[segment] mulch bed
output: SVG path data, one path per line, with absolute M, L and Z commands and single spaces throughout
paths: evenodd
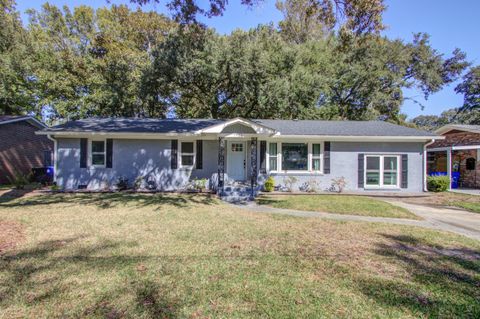
M 24 227 L 19 223 L 14 221 L 10 221 L 0 220 L 0 255 L 2 255 L 6 252 L 15 248 L 17 244 L 23 241 L 25 237 L 24 232 Z

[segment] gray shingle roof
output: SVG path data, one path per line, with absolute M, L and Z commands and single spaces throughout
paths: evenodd
M 193 119 L 189 120 L 179 119 L 146 119 L 124 118 L 90 118 L 88 119 L 70 121 L 63 124 L 51 127 L 46 131 L 55 132 L 67 131 L 72 132 L 103 132 L 126 133 L 189 133 L 223 122 L 222 120 L 204 119 Z
M 318 135 L 341 136 L 435 136 L 435 134 L 429 132 L 397 125 L 382 121 L 329 121 L 307 120 L 254 120 L 254 121 L 279 131 L 284 135 Z
M 253 121 L 257 123 L 271 128 L 283 135 L 308 135 L 343 136 L 423 136 L 428 137 L 438 136 L 433 133 L 397 125 L 381 121 L 328 121 L 306 120 L 262 120 L 258 119 Z M 73 132 L 101 132 L 124 133 L 191 133 L 207 127 L 225 122 L 225 120 L 203 119 L 143 119 L 121 118 L 92 118 L 82 120 L 72 121 L 46 129 L 45 131 L 56 133 L 64 131 Z

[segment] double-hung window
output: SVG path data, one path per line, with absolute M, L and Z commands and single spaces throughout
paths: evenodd
M 92 141 L 91 142 L 91 164 L 94 166 L 105 166 L 106 162 L 106 150 L 105 141 L 103 140 L 94 140 Z
M 394 188 L 399 187 L 399 156 L 391 155 L 366 155 L 365 166 L 365 187 L 378 188 Z
M 277 143 L 269 143 L 269 170 L 272 171 L 277 171 L 278 169 L 278 154 Z
M 190 167 L 190 168 L 194 166 L 195 152 L 194 142 L 181 142 L 180 145 L 180 167 Z
M 312 162 L 311 167 L 313 171 L 321 171 L 321 144 L 314 144 L 316 143 L 312 144 Z

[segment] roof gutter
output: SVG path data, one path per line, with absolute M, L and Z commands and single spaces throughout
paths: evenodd
M 57 180 L 56 175 L 57 177 L 57 140 L 50 135 L 45 136 L 50 140 L 53 141 L 54 145 L 53 159 L 54 167 L 53 177 L 53 181 L 56 185 Z
M 423 190 L 424 192 L 428 192 L 427 183 L 427 147 L 431 145 L 437 140 L 434 139 L 430 139 L 432 140 L 423 145 Z

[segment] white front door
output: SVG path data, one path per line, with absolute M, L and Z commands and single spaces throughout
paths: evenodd
M 227 146 L 227 174 L 229 178 L 238 181 L 245 181 L 246 160 L 245 156 L 246 150 L 245 151 L 246 146 L 245 142 L 241 141 L 228 141 Z

